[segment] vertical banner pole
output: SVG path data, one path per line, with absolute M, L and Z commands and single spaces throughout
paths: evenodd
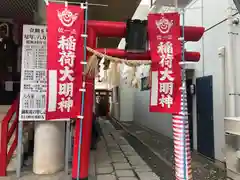
M 73 135 L 74 129 L 72 124 L 70 122 L 70 133 L 69 142 L 70 140 L 69 145 L 70 143 L 69 152 L 69 157 L 68 162 L 72 162 L 72 161 L 73 157 L 72 159 L 73 155 L 73 143 L 74 143 L 73 139 Z
M 23 130 L 23 121 L 19 121 L 18 124 L 18 136 L 17 151 L 17 164 L 16 175 L 18 179 L 21 177 L 21 173 L 22 161 L 22 146 Z
M 182 69 L 183 73 L 182 77 L 183 79 L 182 99 L 182 111 L 184 112 L 182 112 L 184 119 L 184 148 L 185 146 L 184 152 L 185 152 L 184 156 L 185 162 L 184 161 L 185 169 L 185 175 L 188 180 L 192 180 L 193 179 L 192 175 L 191 158 L 190 139 L 189 130 L 188 113 L 187 100 L 187 96 L 186 71 L 184 62 L 185 60 L 185 39 L 184 41 L 185 36 L 184 32 L 185 24 L 185 11 L 186 10 L 182 9 L 182 29 L 183 27 L 182 34 L 183 39 L 182 46 L 183 65 Z
M 188 121 L 188 112 L 187 107 L 186 82 L 186 74 L 184 64 L 182 67 L 182 75 L 181 100 L 181 106 L 182 104 L 181 110 L 181 114 L 183 117 L 183 145 L 184 149 L 183 153 L 184 159 L 184 180 L 188 180 L 187 171 L 187 160 L 186 156 L 187 152 L 186 143 L 186 121 Z M 181 12 L 182 14 L 182 62 L 185 62 L 185 50 L 184 39 L 185 35 L 184 33 L 185 17 L 184 10 L 183 8 Z
M 176 180 L 192 180 L 191 160 L 190 143 L 188 121 L 187 97 L 186 88 L 186 73 L 184 65 L 185 59 L 185 49 L 184 42 L 185 44 L 184 38 L 185 34 L 184 33 L 185 19 L 184 21 L 185 15 L 184 9 L 181 10 L 182 18 L 182 38 L 180 39 L 182 42 L 182 63 L 181 61 L 182 67 L 181 73 L 182 75 L 181 98 L 181 109 L 179 113 L 173 115 L 173 124 L 174 140 L 174 144 L 175 166 L 175 172 Z
M 71 139 L 70 141 L 71 133 L 70 135 L 71 131 L 70 130 L 71 126 L 71 122 L 69 121 L 67 121 L 66 124 L 66 129 L 65 144 L 65 166 L 64 170 L 65 168 L 65 173 L 68 174 L 69 166 L 69 161 L 68 163 L 69 159 L 69 152 L 71 148 L 70 149 L 71 143 Z
M 85 93 L 83 90 L 82 95 L 81 111 L 80 120 L 80 129 L 79 134 L 78 151 L 78 158 L 77 175 L 77 180 L 80 180 L 80 176 L 81 160 L 81 156 L 82 146 L 81 148 L 82 142 L 83 127 L 84 111 L 84 103 Z M 85 6 L 84 27 L 84 34 L 82 36 L 84 39 L 84 57 L 83 62 L 87 62 L 87 31 L 88 13 L 88 1 L 87 1 L 82 5 Z M 86 83 L 85 85 L 86 79 L 84 75 L 83 77 L 83 87 L 81 88 L 85 89 Z M 84 73 L 85 69 L 85 66 L 84 66 L 83 71 Z M 84 65 L 85 65 L 86 64 L 82 64 Z M 81 63 L 80 61 L 79 63 Z

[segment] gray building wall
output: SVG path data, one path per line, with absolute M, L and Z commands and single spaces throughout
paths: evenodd
M 172 126 L 171 115 L 167 114 L 159 113 L 149 113 L 150 92 L 151 91 L 147 91 L 139 92 L 141 91 L 137 91 L 135 92 L 134 103 L 134 121 L 135 121 L 147 127 L 163 134 L 167 136 L 172 137 Z

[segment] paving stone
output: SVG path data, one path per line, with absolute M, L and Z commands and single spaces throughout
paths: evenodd
M 121 154 L 112 154 L 112 161 L 115 162 L 128 162 L 124 155 L 125 154 L 119 153 Z
M 129 161 L 133 166 L 138 165 L 144 165 L 147 163 L 139 156 L 129 156 L 128 159 Z
M 131 155 L 130 157 L 129 155 L 128 160 L 133 163 L 136 162 L 137 164 L 135 165 L 139 165 L 142 164 L 140 165 L 146 164 L 144 160 L 139 157 L 134 158 L 133 159 Z
M 135 176 L 132 170 L 116 170 L 116 175 L 119 177 L 135 177 Z
M 110 150 L 110 154 L 113 155 L 117 154 L 121 154 L 124 153 L 120 150 Z
M 109 167 L 101 167 L 97 168 L 97 174 L 110 174 L 114 171 L 112 166 L 107 166 Z
M 117 131 L 116 133 L 112 133 L 112 135 L 113 135 L 115 140 L 119 140 L 122 139 L 119 133 Z
M 20 180 L 25 180 L 38 179 L 40 180 L 45 177 L 36 176 L 38 175 L 30 174 L 32 175 L 26 175 L 20 178 Z M 56 180 L 56 178 L 50 177 L 54 180 Z M 14 178 L 9 178 L 9 180 L 13 180 Z M 16 180 L 17 178 L 15 176 Z
M 109 147 L 109 151 L 115 151 L 122 152 L 120 148 L 118 146 L 116 147 Z
M 137 166 L 133 166 L 133 168 L 135 171 L 136 172 L 150 172 L 153 170 L 147 165 L 135 165 Z
M 109 165 L 113 162 L 111 160 L 107 160 L 101 161 L 97 160 L 96 163 L 96 164 L 101 166 L 102 165 Z
M 40 176 L 36 179 L 39 180 L 58 180 L 62 177 L 51 176 L 53 177 L 49 176 Z M 29 180 L 30 180 L 30 179 L 29 178 Z
M 126 145 L 120 145 L 121 149 L 124 151 L 135 151 L 134 148 L 133 148 L 128 144 Z
M 129 159 L 137 160 L 136 159 L 138 160 L 142 160 L 142 158 L 138 155 L 133 155 L 135 156 L 130 156 Z
M 132 169 L 132 168 L 129 163 L 114 163 L 113 165 L 116 170 L 121 170 Z
M 63 172 L 57 173 L 53 175 L 38 175 L 34 174 L 31 172 L 22 172 L 22 177 L 18 180 L 72 180 L 71 175 L 67 175 Z M 2 179 L 0 176 L 0 180 L 15 180 L 17 179 L 15 173 L 14 175 L 6 177 L 2 177 Z
M 127 156 L 138 156 L 138 155 L 136 151 L 130 151 L 129 152 L 125 152 L 123 153 Z
M 119 154 L 112 154 L 111 158 L 112 156 L 112 159 L 120 159 L 124 158 L 124 155 L 121 153 L 117 153 Z
M 118 147 L 117 141 L 116 143 L 113 139 L 112 141 L 106 141 L 108 142 L 107 146 L 110 147 Z
M 109 159 L 111 158 L 107 155 L 109 154 L 98 154 L 97 158 L 95 159 L 99 160 L 98 159 L 102 160 L 100 159 L 106 160 L 104 159 Z
M 142 160 L 143 161 L 130 161 L 131 165 L 145 165 L 146 163 L 146 162 Z
M 113 175 L 97 175 L 97 180 L 117 180 L 115 176 Z
M 96 167 L 107 167 L 111 166 L 112 162 L 98 162 L 96 165 Z
M 160 180 L 160 179 L 155 173 L 151 172 L 137 172 L 137 174 L 140 179 L 141 180 Z
M 128 145 L 128 144 L 127 140 L 123 139 L 119 139 L 118 141 L 117 139 L 117 143 L 120 145 Z
M 119 162 L 123 162 L 121 163 L 126 162 L 127 163 L 128 162 L 126 158 L 116 158 L 111 160 L 113 161 L 112 162 L 116 163 Z
M 97 160 L 111 160 L 110 156 L 107 154 L 97 154 L 96 159 Z
M 137 156 L 138 154 L 137 155 L 136 151 L 130 150 L 122 150 L 124 154 L 132 154 Z
M 138 178 L 134 177 L 120 177 L 117 179 L 122 180 L 138 180 Z

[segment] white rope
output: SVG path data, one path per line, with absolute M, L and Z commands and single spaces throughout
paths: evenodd
M 149 65 L 151 64 L 151 60 L 131 60 L 123 59 L 115 57 L 109 56 L 105 54 L 99 52 L 89 47 L 87 47 L 87 50 L 100 58 L 104 58 L 112 62 L 116 63 L 120 63 L 125 64 L 129 66 L 136 66 L 145 65 Z

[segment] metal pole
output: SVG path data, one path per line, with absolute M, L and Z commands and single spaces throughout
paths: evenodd
M 185 108 L 186 108 L 188 107 L 185 107 L 186 99 L 186 76 L 185 67 L 183 64 L 182 69 L 182 89 L 181 94 L 182 98 L 181 103 L 182 101 L 181 113 L 184 118 L 183 119 L 184 124 L 183 127 L 183 132 L 184 156 L 184 180 L 187 180 L 187 163 L 186 152 L 187 154 L 186 147 L 186 128 L 185 130 L 186 122 L 184 121 L 188 121 L 187 113 L 188 113 Z M 185 62 L 185 46 L 184 39 L 185 35 L 184 33 L 185 17 L 185 13 L 183 8 L 182 11 L 182 44 L 182 62 Z
M 80 178 L 81 159 L 81 153 L 82 147 L 81 149 L 82 139 L 82 131 L 84 115 L 84 104 L 85 92 L 83 89 L 82 94 L 81 112 L 80 126 L 79 136 L 78 151 L 78 158 L 77 175 L 77 180 L 81 179 Z M 88 13 L 88 1 L 86 0 L 85 5 L 86 6 L 85 11 L 84 29 L 84 36 L 83 34 L 84 42 L 84 57 L 83 62 L 87 62 L 87 31 Z M 85 83 L 86 79 L 84 75 L 83 78 L 83 87 L 81 88 L 85 89 Z M 83 71 L 84 73 L 85 66 L 84 66 Z M 86 65 L 87 64 L 82 63 L 84 64 L 82 65 Z
M 178 7 L 178 0 L 174 0 L 174 5 L 177 11 Z
M 234 40 L 233 33 L 233 20 L 232 11 L 233 13 L 232 6 L 232 1 L 229 0 L 228 2 L 229 6 L 227 10 L 228 15 L 227 13 L 228 33 L 228 39 L 227 50 L 226 67 L 227 77 L 226 75 L 227 81 L 227 89 L 228 97 L 227 95 L 228 101 L 228 116 L 231 117 L 235 117 L 236 115 L 236 109 L 235 92 L 236 89 L 235 84 L 236 81 L 235 76 L 234 57 L 234 48 L 233 44 Z
M 70 139 L 71 135 L 69 134 L 71 133 L 70 130 L 71 126 L 71 122 L 69 121 L 67 121 L 66 124 L 66 129 L 65 144 L 65 166 L 64 170 L 65 168 L 65 173 L 68 174 L 69 166 L 69 153 L 71 144 L 70 141 L 71 143 Z
M 18 137 L 17 152 L 17 164 L 16 175 L 18 179 L 21 177 L 21 173 L 22 161 L 22 140 L 23 136 L 22 138 L 23 134 L 23 121 L 19 121 L 18 124 Z
M 188 123 L 188 115 L 187 104 L 186 83 L 185 61 L 185 43 L 184 39 L 185 35 L 184 33 L 185 19 L 185 14 L 184 9 L 181 10 L 182 20 L 182 25 L 181 46 L 182 52 L 181 57 L 182 61 L 178 64 L 181 66 L 181 71 L 182 77 L 181 82 L 182 80 L 181 91 L 181 108 L 180 112 L 173 115 L 173 124 L 174 140 L 174 144 L 175 166 L 175 175 L 176 180 L 188 180 L 192 179 L 191 168 L 191 163 L 188 162 L 190 161 L 191 162 L 191 158 L 189 146 Z M 178 11 L 178 0 L 175 0 L 174 3 L 175 3 L 176 11 Z
M 70 135 L 69 139 L 70 143 L 69 152 L 69 157 L 68 162 L 72 162 L 73 157 L 72 159 L 73 155 L 73 129 L 74 129 L 72 124 L 70 122 Z
M 185 162 L 186 158 L 185 147 L 186 146 L 185 141 L 185 130 L 184 111 L 185 107 L 184 94 L 184 84 L 185 80 L 184 77 L 185 73 L 184 69 L 182 69 L 181 74 L 182 74 L 182 78 L 181 95 L 181 105 L 180 109 L 181 109 L 179 113 L 173 115 L 173 123 L 174 141 L 174 145 L 175 165 L 175 176 L 176 180 L 177 180 L 180 178 L 182 178 L 182 168 L 181 170 L 182 164 L 182 144 L 183 144 L 183 176 L 184 180 L 187 180 L 186 171 L 186 166 Z M 184 22 L 182 26 L 183 28 L 181 37 L 180 41 L 181 39 L 182 59 L 182 63 L 185 59 L 184 52 Z M 178 0 L 174 0 L 174 4 L 176 11 L 177 13 L 178 11 Z M 177 144 L 181 144 L 180 145 L 179 148 Z M 182 17 L 184 20 L 184 15 Z M 180 150 L 177 150 L 178 147 Z M 183 139 L 183 143 L 182 143 L 182 139 Z M 180 168 L 179 166 L 180 163 Z
M 150 0 L 150 9 L 153 5 L 153 0 Z
M 189 144 L 190 142 L 188 126 L 188 115 L 187 100 L 186 83 L 186 79 L 185 60 L 185 43 L 184 39 L 185 35 L 184 33 L 185 19 L 185 10 L 183 9 L 181 10 L 182 18 L 182 63 L 181 61 L 182 69 L 182 78 L 181 97 L 181 111 L 179 114 L 179 116 L 182 121 L 182 128 L 183 134 L 182 132 L 183 140 L 183 165 L 184 169 L 183 170 L 184 180 L 190 180 L 192 179 L 191 162 L 191 157 L 190 146 Z

